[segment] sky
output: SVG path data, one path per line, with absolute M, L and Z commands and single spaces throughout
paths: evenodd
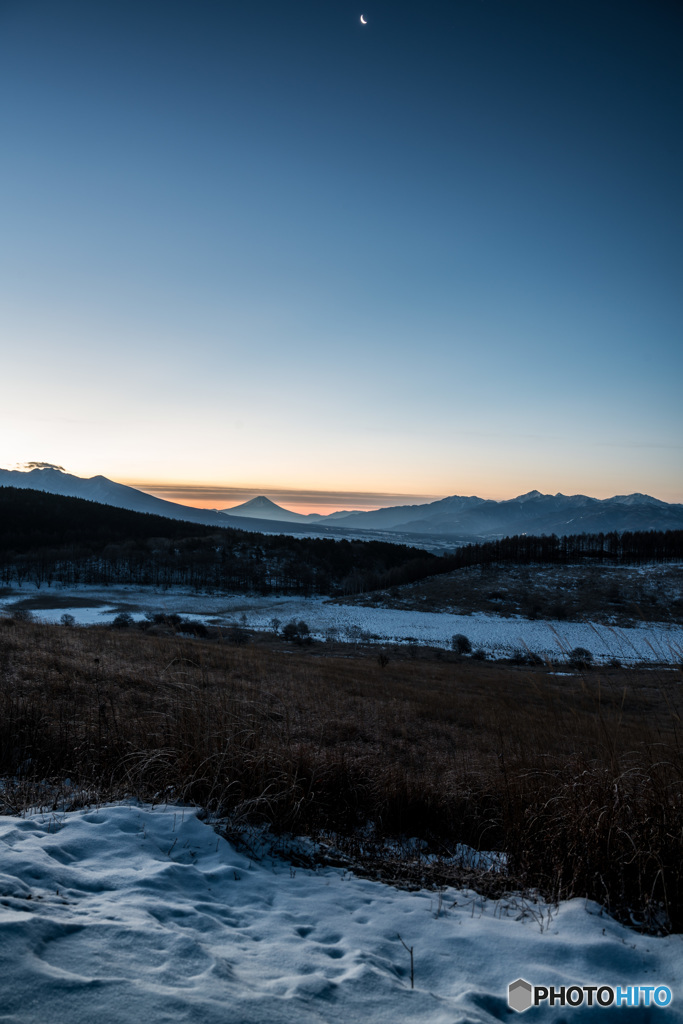
M 683 246 L 683 8 L 674 0 L 354 0 L 62 0 L 0 0 L 0 343 L 3 385 L 0 406 L 0 466 L 46 460 L 84 477 L 99 473 L 190 504 L 230 505 L 259 493 L 288 496 L 288 507 L 308 511 L 397 504 L 457 493 L 504 499 L 534 489 L 605 496 L 636 491 L 683 502 Z

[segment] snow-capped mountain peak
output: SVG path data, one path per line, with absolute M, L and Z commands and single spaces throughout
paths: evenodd
M 280 506 L 264 495 L 259 495 L 239 505 L 219 510 L 220 512 L 231 516 L 239 517 L 265 519 L 284 522 L 311 522 L 310 517 L 294 512 Z

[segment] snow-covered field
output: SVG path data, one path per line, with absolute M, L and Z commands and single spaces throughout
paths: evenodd
M 385 643 L 413 643 L 448 648 L 454 633 L 462 633 L 469 638 L 474 648 L 482 648 L 489 657 L 506 657 L 520 650 L 528 650 L 545 658 L 558 659 L 577 646 L 587 648 L 599 662 L 616 657 L 626 664 L 636 662 L 680 663 L 683 658 L 683 626 L 649 622 L 627 629 L 590 623 L 504 618 L 489 614 L 457 615 L 338 604 L 323 598 L 264 597 L 245 595 L 200 595 L 186 589 L 170 591 L 125 587 L 107 588 L 80 587 L 68 589 L 52 588 L 39 591 L 24 588 L 4 597 L 0 603 L 0 611 L 10 611 L 14 602 L 28 598 L 48 604 L 59 597 L 60 607 L 34 608 L 33 614 L 42 620 L 58 622 L 65 613 L 73 615 L 78 624 L 107 623 L 122 610 L 128 610 L 135 618 L 142 618 L 146 612 L 175 613 L 226 626 L 245 616 L 247 628 L 270 631 L 274 617 L 284 624 L 292 619 L 307 621 L 314 638 L 354 642 L 362 638 Z M 92 607 L 71 606 L 68 599 L 93 600 Z
M 407 892 L 361 878 L 337 868 L 295 869 L 284 860 L 251 860 L 222 839 L 189 808 L 117 804 L 73 812 L 0 819 L 0 1021 L 16 1024 L 128 1024 L 132 1021 L 209 1024 L 323 1024 L 390 1024 L 413 1021 L 425 1024 L 470 1024 L 508 1019 L 507 986 L 521 976 L 533 985 L 617 985 L 670 986 L 674 1001 L 666 1008 L 606 1010 L 598 1007 L 569 1010 L 543 1006 L 529 1010 L 529 1021 L 610 1020 L 618 1013 L 634 1021 L 683 1022 L 683 939 L 679 936 L 654 938 L 628 930 L 602 914 L 596 904 L 577 899 L 552 907 L 515 897 L 489 902 L 467 891 Z M 410 981 L 410 955 L 400 940 L 414 951 L 414 990 Z

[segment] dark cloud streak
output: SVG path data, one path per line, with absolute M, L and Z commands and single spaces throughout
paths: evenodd
M 298 505 L 327 506 L 334 508 L 365 509 L 398 505 L 420 504 L 439 499 L 442 495 L 420 494 L 403 494 L 371 492 L 282 490 L 265 486 L 255 489 L 227 487 L 138 482 L 128 481 L 129 485 L 156 496 L 185 503 L 196 501 L 215 501 L 217 506 L 238 504 L 262 494 L 279 504 L 293 503 Z
M 37 461 L 32 461 L 21 464 L 19 468 L 24 471 L 30 471 L 36 469 L 54 469 L 63 472 L 67 471 L 61 466 L 47 462 Z

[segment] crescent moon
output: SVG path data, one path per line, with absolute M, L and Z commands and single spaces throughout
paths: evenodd
M 361 24 L 366 25 L 367 23 L 367 22 L 364 16 L 362 15 L 361 14 L 360 19 Z

